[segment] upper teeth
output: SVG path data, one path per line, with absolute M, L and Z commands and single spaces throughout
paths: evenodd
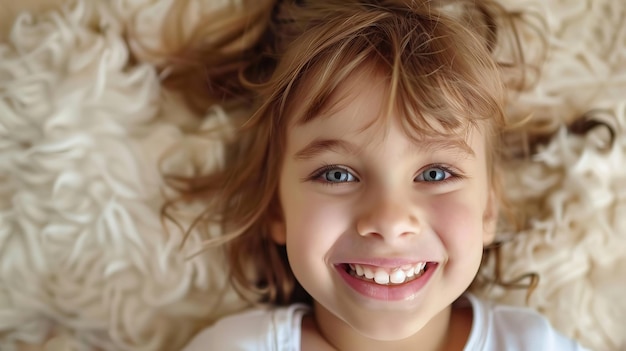
M 405 265 L 393 268 L 386 268 L 362 265 L 358 264 L 351 264 L 349 265 L 352 270 L 357 276 L 364 277 L 368 279 L 373 279 L 378 284 L 384 285 L 392 283 L 393 284 L 398 284 L 403 283 L 408 279 L 421 274 L 426 266 L 426 262 L 420 262 L 412 265 Z

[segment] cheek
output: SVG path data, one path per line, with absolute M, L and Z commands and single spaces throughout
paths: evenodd
M 329 283 L 327 273 L 328 259 L 342 236 L 348 230 L 350 216 L 345 207 L 324 197 L 317 194 L 299 194 L 294 192 L 284 197 L 284 213 L 286 236 L 286 247 L 291 269 L 297 279 L 304 288 L 312 294 L 319 288 Z
M 300 190 L 302 186 L 296 187 L 287 185 L 282 193 L 281 202 L 283 209 L 288 250 L 308 253 L 321 250 L 325 252 L 333 246 L 340 236 L 350 228 L 350 206 L 343 202 L 336 199 L 309 191 Z
M 452 195 L 443 197 L 432 204 L 430 216 L 433 229 L 437 234 L 449 251 L 464 250 L 471 248 L 482 251 L 483 233 L 483 211 L 481 205 Z

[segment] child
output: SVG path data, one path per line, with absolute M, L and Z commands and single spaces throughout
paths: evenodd
M 225 170 L 195 181 L 223 226 L 224 236 L 213 244 L 223 244 L 229 255 L 233 283 L 243 292 L 257 294 L 265 305 L 225 318 L 197 335 L 184 350 L 582 350 L 578 344 L 553 330 L 545 319 L 530 310 L 492 305 L 466 292 L 480 268 L 483 249 L 494 240 L 501 194 L 497 185 L 500 137 L 505 127 L 505 90 L 500 65 L 491 57 L 497 34 L 489 4 L 472 1 L 374 1 L 314 0 L 280 4 L 258 48 L 264 51 L 265 61 L 258 61 L 242 73 L 257 80 L 244 82 L 257 103 L 255 113 L 243 126 L 231 148 Z

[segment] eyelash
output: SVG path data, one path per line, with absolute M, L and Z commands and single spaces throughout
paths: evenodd
M 443 164 L 430 164 L 422 169 L 418 175 L 418 176 L 422 174 L 427 170 L 435 168 L 439 169 L 449 174 L 450 176 L 444 180 L 438 181 L 430 181 L 432 182 L 423 181 L 420 183 L 432 183 L 438 185 L 445 184 L 461 180 L 465 178 L 460 172 L 454 170 L 450 167 Z
M 360 181 L 359 178 L 354 175 L 352 171 L 351 171 L 346 167 L 338 165 L 324 165 L 323 167 L 317 170 L 310 176 L 305 180 L 311 181 L 315 181 L 324 185 L 335 186 L 343 184 L 349 182 L 333 182 L 321 180 L 320 179 L 327 171 L 338 169 L 350 173 L 356 179 L 356 183 Z
M 324 165 L 323 167 L 315 171 L 312 175 L 305 179 L 308 181 L 315 181 L 322 184 L 330 186 L 337 186 L 348 182 L 333 182 L 321 180 L 320 179 L 327 171 L 338 169 L 350 173 L 357 180 L 354 182 L 360 182 L 359 178 L 354 175 L 347 167 L 339 165 Z M 434 168 L 439 169 L 449 174 L 450 176 L 444 180 L 427 182 L 428 181 L 419 181 L 419 183 L 432 183 L 436 185 L 440 185 L 461 180 L 465 178 L 463 175 L 447 166 L 442 164 L 430 164 L 424 168 L 414 179 L 427 170 Z

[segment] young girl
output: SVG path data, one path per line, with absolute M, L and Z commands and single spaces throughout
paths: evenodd
M 255 113 L 243 125 L 229 152 L 225 169 L 194 181 L 193 193 L 204 193 L 225 234 L 211 245 L 223 245 L 229 255 L 233 284 L 248 296 L 253 293 L 264 305 L 223 319 L 198 334 L 184 350 L 583 350 L 578 344 L 555 331 L 544 318 L 530 310 L 492 305 L 466 292 L 479 271 L 484 248 L 493 241 L 502 197 L 498 184 L 498 164 L 505 121 L 505 90 L 500 66 L 492 55 L 497 33 L 491 3 L 471 1 L 390 1 L 314 0 L 278 4 L 257 47 L 245 53 L 260 52 L 262 58 L 241 71 L 246 87 L 254 99 Z

